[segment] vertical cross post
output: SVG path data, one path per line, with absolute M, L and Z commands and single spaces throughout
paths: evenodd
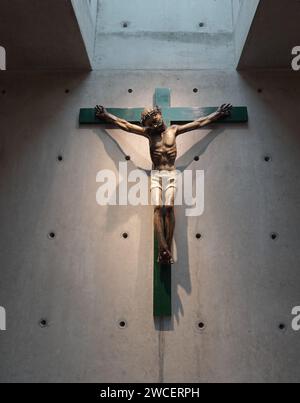
M 158 258 L 158 242 L 155 232 L 154 234 L 154 261 L 153 284 L 153 313 L 154 317 L 170 317 L 172 314 L 172 280 L 171 282 L 172 275 L 171 264 L 159 264 L 157 260 Z M 157 88 L 155 92 L 154 99 L 154 106 L 159 106 L 163 112 L 164 108 L 170 108 L 171 104 L 170 95 L 170 90 L 166 88 Z M 163 113 L 164 123 L 168 126 L 170 126 L 171 122 Z

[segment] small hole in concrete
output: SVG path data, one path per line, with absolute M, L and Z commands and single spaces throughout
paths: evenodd
M 263 89 L 262 88 L 258 88 L 257 92 L 259 93 L 263 93 Z
M 2 90 L 2 94 L 5 95 L 6 94 L 6 90 Z
M 199 322 L 198 325 L 198 329 L 200 330 L 204 330 L 205 328 L 205 323 L 203 322 Z
M 131 157 L 130 156 L 126 156 L 125 159 L 126 161 L 130 161 L 131 159 Z
M 202 234 L 198 233 L 196 235 L 196 239 L 200 240 L 202 238 Z
M 198 91 L 198 88 L 194 88 L 193 91 L 194 93 L 198 93 L 199 89 Z
M 128 239 L 129 235 L 129 234 L 125 232 L 125 233 L 122 234 L 123 239 Z
M 194 159 L 194 161 L 198 162 L 200 159 L 200 157 L 199 156 L 195 156 Z
M 275 241 L 276 240 L 278 239 L 279 235 L 276 233 L 271 233 L 270 238 L 271 236 L 271 239 Z
M 127 326 L 127 322 L 124 320 L 120 320 L 118 326 L 119 324 L 119 328 L 121 329 L 125 329 Z
M 264 161 L 267 162 L 271 162 L 272 161 L 272 157 L 270 155 L 266 155 L 264 158 Z
M 122 24 L 123 28 L 128 28 L 129 24 L 128 22 L 123 22 Z
M 41 319 L 39 323 L 40 327 L 43 328 L 47 327 L 48 323 L 46 319 Z
M 201 28 L 205 26 L 204 22 L 200 22 L 199 25 L 200 29 Z
M 128 89 L 128 93 L 132 94 L 133 93 L 133 89 Z
M 284 331 L 286 329 L 286 325 L 282 323 L 280 324 L 279 325 L 279 330 Z
M 66 94 L 70 93 L 70 91 L 71 90 L 67 89 L 65 91 Z
M 57 161 L 60 162 L 64 161 L 63 160 L 63 156 L 62 155 L 58 155 L 57 157 Z
M 50 232 L 48 235 L 48 238 L 52 240 L 54 240 L 56 238 L 56 234 L 54 232 Z

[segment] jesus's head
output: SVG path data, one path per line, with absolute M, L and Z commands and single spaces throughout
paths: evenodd
M 146 108 L 143 112 L 141 116 L 141 122 L 144 127 L 148 127 L 156 130 L 163 129 L 165 126 L 160 108 L 156 106 L 155 108 Z

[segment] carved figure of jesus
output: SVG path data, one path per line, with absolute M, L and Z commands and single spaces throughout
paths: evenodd
M 134 133 L 148 139 L 150 148 L 150 154 L 153 165 L 151 176 L 151 197 L 154 208 L 154 225 L 159 247 L 158 262 L 162 264 L 174 264 L 174 260 L 172 254 L 172 244 L 175 226 L 175 215 L 174 208 L 177 186 L 177 173 L 176 169 L 177 147 L 176 139 L 180 135 L 187 132 L 199 129 L 231 114 L 232 104 L 223 104 L 217 111 L 211 114 L 184 125 L 171 125 L 169 128 L 165 123 L 160 108 L 146 108 L 141 115 L 141 125 L 136 125 L 115 116 L 107 112 L 103 106 L 96 106 L 96 116 L 100 119 L 113 124 L 117 127 L 127 132 Z M 165 206 L 165 214 L 162 213 Z

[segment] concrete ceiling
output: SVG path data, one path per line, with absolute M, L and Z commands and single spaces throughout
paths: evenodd
M 300 46 L 300 0 L 290 0 L 286 1 L 280 0 L 261 0 L 259 5 L 245 44 L 238 66 L 239 69 L 260 68 L 282 68 L 291 69 L 291 62 L 292 58 L 291 53 L 293 47 Z
M 75 14 L 70 0 L 0 0 L 0 45 L 5 47 L 7 56 L 7 70 L 50 70 L 54 69 L 65 70 L 86 70 L 91 68 L 90 62 Z

